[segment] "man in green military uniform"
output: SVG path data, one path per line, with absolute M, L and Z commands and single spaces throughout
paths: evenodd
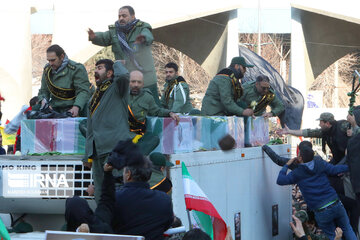
M 129 75 L 127 71 L 120 61 L 114 62 L 108 59 L 103 59 L 96 62 L 95 77 L 97 87 L 95 92 L 89 102 L 89 106 L 86 137 L 86 157 L 92 161 L 92 163 L 83 163 L 87 166 L 92 167 L 93 176 L 95 188 L 95 199 L 98 203 L 100 197 L 103 178 L 103 166 L 109 155 L 109 154 L 120 140 L 126 140 L 130 138 L 129 132 L 128 117 L 129 80 Z
M 86 70 L 84 66 L 69 59 L 62 48 L 58 45 L 52 45 L 47 50 L 47 60 L 49 63 L 45 65 L 41 82 L 41 87 L 38 93 L 38 97 L 43 107 L 47 103 L 56 111 L 61 113 L 66 112 L 70 112 L 73 117 L 82 116 L 86 116 L 86 111 L 85 106 L 90 97 L 90 84 Z
M 130 73 L 130 88 L 129 107 L 128 105 L 129 112 L 129 116 L 130 136 L 133 140 L 133 142 L 138 144 L 143 154 L 147 155 L 156 148 L 159 143 L 159 138 L 151 133 L 146 132 L 146 116 L 172 117 L 178 124 L 179 120 L 179 116 L 170 110 L 159 107 L 155 102 L 153 98 L 149 89 L 144 88 L 143 74 L 139 71 L 135 70 Z
M 280 99 L 276 95 L 274 91 L 270 85 L 270 80 L 267 76 L 263 75 L 259 75 L 256 79 L 256 81 L 248 82 L 243 85 L 243 95 L 239 100 L 239 104 L 244 110 L 242 111 L 247 111 L 251 115 L 258 116 L 262 116 L 266 118 L 271 117 L 278 116 L 285 110 L 284 105 Z M 271 106 L 271 112 L 266 112 L 267 106 Z
M 170 167 L 174 166 L 174 164 L 166 160 L 166 158 L 162 153 L 158 152 L 152 152 L 149 157 L 153 164 L 152 173 L 149 183 L 151 189 L 162 191 L 166 193 L 170 192 L 172 188 L 172 183 L 170 179 L 165 176 L 164 172 L 166 171 L 166 167 Z
M 164 108 L 169 109 L 173 112 L 186 114 L 193 110 L 190 98 L 190 92 L 189 87 L 184 78 L 178 75 L 178 64 L 170 62 L 165 65 L 165 69 L 166 79 L 164 86 L 164 91 L 161 98 L 161 104 Z
M 223 69 L 211 80 L 202 102 L 202 107 L 201 112 L 203 115 L 214 116 L 218 115 L 221 116 L 229 116 L 233 115 L 240 116 L 251 116 L 253 112 L 246 108 L 245 110 L 238 105 L 237 102 L 242 95 L 243 90 L 241 84 L 239 80 L 243 77 L 246 71 L 246 67 L 255 67 L 246 63 L 244 57 L 234 57 L 231 62 L 230 67 Z
M 130 6 L 124 6 L 119 9 L 119 17 L 115 24 L 109 26 L 109 31 L 103 32 L 94 32 L 90 28 L 88 31 L 89 39 L 93 44 L 101 46 L 112 46 L 112 51 L 114 54 L 116 60 L 122 60 L 125 64 L 125 66 L 130 72 L 134 70 L 140 70 L 144 75 L 144 83 L 145 87 L 150 89 L 157 104 L 160 104 L 158 93 L 156 72 L 152 55 L 151 46 L 154 39 L 152 32 L 152 27 L 147 23 L 135 18 L 135 14 L 134 9 Z

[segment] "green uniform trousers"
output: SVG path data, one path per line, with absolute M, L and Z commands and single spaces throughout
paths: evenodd
M 104 171 L 103 167 L 108 158 L 109 154 L 106 154 L 101 156 L 97 156 L 97 155 L 98 154 L 94 155 L 92 165 L 92 172 L 94 183 L 95 190 L 94 191 L 94 195 L 96 203 L 98 204 L 101 195 L 102 185 L 104 177 Z

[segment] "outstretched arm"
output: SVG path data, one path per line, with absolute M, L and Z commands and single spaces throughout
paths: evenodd
M 286 134 L 297 136 L 303 136 L 303 130 L 299 129 L 300 130 L 293 130 L 288 128 L 286 124 L 285 124 L 284 128 L 278 130 L 277 133 L 281 135 L 288 135 Z
M 282 157 L 277 154 L 267 145 L 263 145 L 262 148 L 262 149 L 270 158 L 274 163 L 280 166 L 284 166 L 290 159 L 291 158 L 286 158 Z M 289 169 L 293 170 L 296 166 L 295 163 L 292 163 L 289 167 Z

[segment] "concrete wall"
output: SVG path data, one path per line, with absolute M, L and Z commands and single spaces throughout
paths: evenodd
M 155 40 L 180 51 L 192 58 L 204 68 L 210 76 L 215 75 L 219 69 L 224 67 L 228 64 L 227 60 L 227 56 L 230 56 L 230 52 L 228 49 L 228 39 L 237 40 L 237 29 L 231 28 L 231 31 L 228 30 L 228 24 L 229 20 L 236 19 L 237 15 L 235 10 L 196 19 L 154 29 L 154 36 Z M 238 55 L 237 51 L 237 43 L 235 40 L 235 45 L 231 40 L 231 47 L 229 46 L 233 53 Z
M 22 3 L 10 1 L 0 7 L 0 24 L 1 30 L 0 51 L 1 55 L 0 60 L 0 92 L 6 101 L 1 103 L 3 115 L 2 120 L 3 125 L 7 119 L 11 120 L 20 110 L 21 106 L 28 103 L 31 97 L 31 88 L 32 84 L 31 69 L 31 48 L 30 23 L 31 7 L 26 1 L 20 2 Z
M 291 85 L 300 90 L 305 97 L 307 94 L 307 90 L 311 85 L 315 78 L 336 61 L 347 54 L 360 49 L 360 19 L 356 12 L 360 7 L 360 1 L 352 0 L 343 3 L 327 1 L 293 0 L 291 9 L 292 17 L 291 54 Z

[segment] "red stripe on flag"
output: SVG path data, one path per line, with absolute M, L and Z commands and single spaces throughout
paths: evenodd
M 54 138 L 57 136 L 54 136 L 56 128 L 55 125 L 55 120 L 52 120 L 43 119 L 39 120 L 36 120 L 35 134 L 36 138 L 35 138 L 38 142 L 35 146 L 35 152 L 42 152 L 53 151 L 54 149 Z
M 227 229 L 226 224 L 217 211 L 211 202 L 207 200 L 199 199 L 198 197 L 190 195 L 186 195 L 185 199 L 186 207 L 189 210 L 194 210 L 202 212 L 214 218 L 213 220 L 213 224 L 214 240 L 224 240 L 227 232 Z

